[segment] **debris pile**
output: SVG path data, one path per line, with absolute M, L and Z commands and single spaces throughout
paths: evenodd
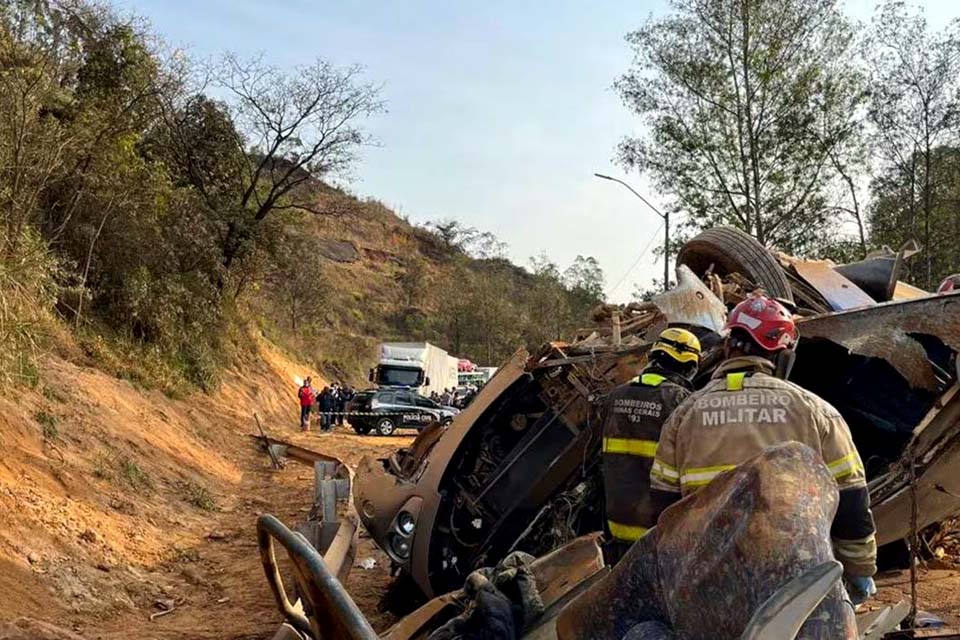
M 953 566 L 960 565 L 960 517 L 955 516 L 944 521 L 933 525 L 923 532 L 922 537 L 924 549 L 932 558 Z

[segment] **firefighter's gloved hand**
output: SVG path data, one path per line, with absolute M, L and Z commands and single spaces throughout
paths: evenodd
M 846 578 L 847 587 L 851 600 L 854 605 L 858 605 L 863 603 L 877 592 L 875 583 L 872 577 L 860 577 L 847 575 Z

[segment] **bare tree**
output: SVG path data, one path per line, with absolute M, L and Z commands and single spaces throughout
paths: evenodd
M 474 227 L 467 226 L 455 220 L 447 219 L 428 222 L 425 226 L 438 236 L 450 251 L 460 252 L 476 259 L 501 259 L 505 257 L 508 246 L 491 232 L 487 231 L 481 231 Z
M 529 258 L 532 282 L 527 291 L 529 313 L 528 344 L 542 344 L 550 340 L 560 340 L 570 325 L 577 325 L 583 318 L 571 318 L 570 302 L 572 297 L 564 285 L 564 278 L 557 264 L 550 260 L 546 253 Z
M 213 76 L 213 84 L 228 91 L 227 101 L 242 139 L 237 142 L 248 144 L 252 163 L 240 204 L 245 208 L 252 206 L 256 220 L 263 219 L 272 209 L 297 208 L 315 212 L 311 199 L 297 192 L 297 188 L 318 177 L 343 172 L 352 164 L 358 147 L 371 140 L 357 125 L 358 120 L 383 110 L 383 104 L 378 97 L 379 88 L 358 81 L 361 69 L 357 66 L 341 69 L 322 59 L 288 74 L 264 63 L 262 58 L 243 61 L 234 56 L 226 56 Z
M 274 210 L 299 209 L 322 215 L 324 210 L 316 207 L 315 182 L 320 177 L 342 173 L 354 162 L 357 148 L 371 140 L 358 126 L 358 120 L 383 110 L 378 87 L 359 82 L 360 67 L 338 68 L 323 59 L 287 74 L 265 63 L 262 58 L 245 61 L 227 55 L 213 75 L 213 84 L 228 91 L 227 101 L 239 134 L 237 145 L 248 145 L 249 164 L 239 204 L 243 211 L 250 211 L 254 222 L 260 222 Z M 240 247 L 235 232 L 229 235 L 225 246 L 224 267 L 229 269 Z
M 850 216 L 856 224 L 860 258 L 865 258 L 868 252 L 864 217 L 861 207 L 861 200 L 858 194 L 860 186 L 860 174 L 856 171 L 866 163 L 859 151 L 863 149 L 862 144 L 851 149 L 840 147 L 829 150 L 829 158 L 835 172 L 841 183 L 840 189 L 841 195 L 836 204 L 827 207 L 828 211 L 837 211 Z
M 341 68 L 321 59 L 310 65 L 284 71 L 266 63 L 261 56 L 246 61 L 229 54 L 208 69 L 200 89 L 176 99 L 166 107 L 164 116 L 171 140 L 167 143 L 178 151 L 176 162 L 190 184 L 199 191 L 210 208 L 219 211 L 226 224 L 221 243 L 223 268 L 228 271 L 247 248 L 255 228 L 273 212 L 296 209 L 319 215 L 334 215 L 340 212 L 342 199 L 325 192 L 322 180 L 344 174 L 356 159 L 357 150 L 373 140 L 361 127 L 362 120 L 384 109 L 377 86 L 360 81 L 360 67 Z

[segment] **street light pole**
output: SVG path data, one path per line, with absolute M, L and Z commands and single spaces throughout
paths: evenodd
M 670 235 L 669 211 L 663 214 L 664 226 L 664 291 L 667 291 L 669 286 L 669 257 Z
M 669 233 L 670 227 L 669 216 L 669 212 L 664 213 L 660 211 L 645 198 L 628 184 L 622 180 L 606 175 L 598 173 L 594 173 L 595 177 L 619 183 L 626 188 L 638 198 L 648 207 L 663 219 L 664 223 L 664 272 L 663 287 L 665 292 L 668 288 L 669 284 L 669 248 L 670 238 Z

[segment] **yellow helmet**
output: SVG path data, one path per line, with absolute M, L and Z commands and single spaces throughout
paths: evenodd
M 678 362 L 699 364 L 701 353 L 701 346 L 697 337 L 690 331 L 683 329 L 670 327 L 664 330 L 652 347 L 650 353 L 662 352 Z

